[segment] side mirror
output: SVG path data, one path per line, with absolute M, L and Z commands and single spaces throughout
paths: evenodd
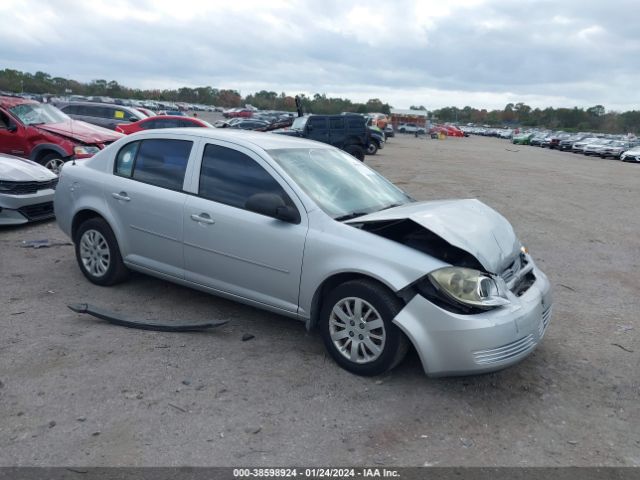
M 14 133 L 15 132 L 18 130 L 17 124 L 11 121 L 7 127 L 8 132 Z
M 250 211 L 274 218 L 290 223 L 300 223 L 300 218 L 299 212 L 293 207 L 286 205 L 283 198 L 279 195 L 271 193 L 258 193 L 251 196 L 245 203 L 245 208 Z
M 129 122 L 136 122 L 140 120 L 139 118 L 132 116 L 133 117 L 129 117 Z
M 313 129 L 313 125 L 307 125 L 307 127 L 306 127 L 308 131 L 312 131 Z

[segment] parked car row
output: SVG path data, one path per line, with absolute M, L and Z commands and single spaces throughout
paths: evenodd
M 211 124 L 199 118 L 179 115 L 147 116 L 132 107 L 110 104 L 83 102 L 69 102 L 61 106 L 62 110 L 49 103 L 43 103 L 15 96 L 0 96 L 0 153 L 31 160 L 17 164 L 24 170 L 38 164 L 55 176 L 66 162 L 77 159 L 89 158 L 124 135 L 148 130 L 187 127 L 212 128 Z M 372 118 L 358 114 L 326 116 L 314 115 L 296 118 L 296 126 L 292 116 L 261 112 L 265 116 L 252 118 L 233 118 L 221 126 L 238 129 L 276 133 L 312 139 L 333 145 L 344 150 L 360 160 L 364 160 L 365 154 L 374 154 L 385 146 L 386 133 L 373 124 Z M 9 205 L 0 208 L 6 210 L 4 217 L 9 216 L 8 222 L 18 222 L 45 218 L 52 213 L 51 208 L 31 212 L 27 215 L 13 212 Z M 0 191 L 12 191 L 13 186 L 2 182 L 13 182 L 12 177 L 0 175 Z M 31 203 L 42 204 L 37 197 L 32 195 Z
M 81 95 L 57 96 L 45 94 L 44 95 L 20 94 L 25 98 L 41 102 L 58 104 L 57 103 L 81 102 L 98 103 L 147 109 L 153 111 L 207 111 L 211 112 L 216 111 L 222 111 L 223 108 L 210 105 L 197 104 L 182 102 L 178 102 L 113 98 L 106 96 L 85 96 Z
M 492 128 L 488 127 L 468 126 L 461 126 L 460 129 L 464 131 L 466 135 L 475 135 L 492 137 L 508 139 L 511 139 L 514 134 L 514 130 L 509 128 Z
M 598 156 L 602 158 L 611 158 L 634 162 L 637 161 L 638 156 L 637 151 L 640 146 L 640 140 L 633 136 L 623 135 L 608 135 L 588 133 L 580 133 L 574 134 L 561 131 L 526 131 L 513 136 L 512 144 L 529 145 L 581 154 L 588 156 Z

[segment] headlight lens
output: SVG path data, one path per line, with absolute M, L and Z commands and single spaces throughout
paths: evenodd
M 506 292 L 506 287 L 503 281 L 498 277 L 493 277 L 488 274 L 473 269 L 457 267 L 446 267 L 430 273 L 429 277 L 434 285 L 454 300 L 469 306 L 486 309 L 504 305 L 509 303 Z
M 100 150 L 98 147 L 94 146 L 77 146 L 73 148 L 76 155 L 93 155 L 99 152 Z

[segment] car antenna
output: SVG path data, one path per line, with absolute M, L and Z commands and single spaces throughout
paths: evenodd
M 71 133 L 74 138 L 75 136 L 75 135 L 73 131 L 73 123 L 74 123 L 73 119 L 69 116 L 70 126 Z M 75 150 L 74 149 L 74 154 L 72 160 L 72 165 L 75 166 L 76 166 Z

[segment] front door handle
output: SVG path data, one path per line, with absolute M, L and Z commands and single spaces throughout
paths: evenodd
M 216 222 L 206 213 L 202 213 L 200 214 L 191 214 L 190 217 L 192 220 L 200 223 L 209 224 L 213 224 Z
M 113 198 L 124 201 L 130 201 L 130 197 L 128 197 L 126 192 L 114 193 L 116 192 L 112 193 Z

